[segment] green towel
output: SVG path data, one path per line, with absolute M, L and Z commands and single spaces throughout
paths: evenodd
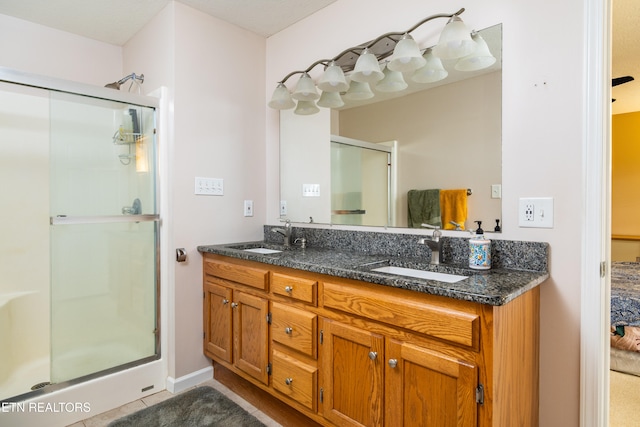
M 428 190 L 409 190 L 407 195 L 408 203 L 408 227 L 413 228 L 420 228 L 423 223 L 435 226 L 441 227 L 440 204 L 440 190 L 436 189 Z

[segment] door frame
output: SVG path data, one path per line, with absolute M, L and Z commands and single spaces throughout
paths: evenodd
M 585 3 L 584 48 L 584 125 L 582 182 L 584 198 L 582 230 L 583 244 L 581 276 L 580 362 L 580 425 L 584 427 L 607 426 L 609 419 L 609 358 L 608 329 L 610 314 L 610 241 L 611 235 L 610 222 L 611 168 L 610 164 L 611 148 L 611 88 L 611 0 L 589 0 Z

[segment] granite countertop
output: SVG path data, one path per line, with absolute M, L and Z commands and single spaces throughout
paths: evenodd
M 545 281 L 549 276 L 548 271 L 534 271 L 497 268 L 486 271 L 473 270 L 461 264 L 442 264 L 435 266 L 431 265 L 424 258 L 417 258 L 343 250 L 332 248 L 310 247 L 302 249 L 296 246 L 285 250 L 284 246 L 260 241 L 217 245 L 204 245 L 197 248 L 201 253 L 210 253 L 333 276 L 363 281 L 388 286 L 496 306 L 503 305 Z M 467 278 L 455 283 L 447 283 L 439 281 L 371 271 L 375 267 L 394 266 L 468 276 Z M 243 249 L 264 247 L 283 251 L 275 254 L 263 254 L 248 252 Z

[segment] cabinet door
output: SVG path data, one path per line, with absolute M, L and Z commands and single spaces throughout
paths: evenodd
M 231 307 L 232 289 L 205 281 L 204 311 L 203 315 L 204 323 L 204 352 L 211 357 L 215 357 L 227 362 L 232 363 L 232 311 Z
M 323 341 L 321 346 L 322 358 L 322 373 L 324 381 L 323 416 L 338 426 L 365 426 L 370 427 L 383 425 L 383 402 L 384 338 L 380 335 L 323 318 Z
M 266 384 L 268 383 L 267 365 L 268 361 L 268 327 L 267 323 L 268 305 L 268 300 L 241 292 L 235 292 L 233 301 L 234 321 L 235 357 L 234 362 L 235 366 L 256 379 Z
M 393 340 L 388 340 L 386 351 L 387 365 L 385 376 L 386 397 L 385 408 L 386 419 L 394 420 L 394 426 L 411 427 L 437 426 L 442 427 L 468 427 L 477 425 L 477 405 L 475 395 L 477 384 L 477 368 L 472 364 L 464 362 L 455 358 L 414 345 Z

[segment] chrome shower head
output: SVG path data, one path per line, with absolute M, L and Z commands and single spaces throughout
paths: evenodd
M 106 84 L 105 87 L 114 89 L 119 90 L 121 85 L 125 83 L 125 82 L 129 80 L 133 80 L 132 83 L 141 84 L 144 82 L 144 74 L 137 75 L 133 73 L 129 75 L 124 77 L 118 81 Z M 129 90 L 132 87 L 130 86 Z

